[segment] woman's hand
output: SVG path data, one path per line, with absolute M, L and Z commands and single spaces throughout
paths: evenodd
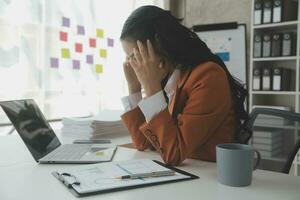
M 133 68 L 131 67 L 129 62 L 127 61 L 123 63 L 123 68 L 125 76 L 125 77 L 127 81 L 128 86 L 129 94 L 138 93 L 136 92 L 141 92 L 141 85 L 137 77 Z
M 167 73 L 167 71 L 163 66 L 163 64 L 162 59 L 157 56 L 150 41 L 148 39 L 147 42 L 147 46 L 145 46 L 139 41 L 137 41 L 138 50 L 137 48 L 133 48 L 133 53 L 134 57 L 130 57 L 129 60 L 130 65 L 131 65 L 135 72 L 137 78 L 145 90 L 146 96 L 151 96 L 161 90 L 161 82 Z

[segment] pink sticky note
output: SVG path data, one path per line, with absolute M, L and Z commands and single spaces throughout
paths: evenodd
M 83 52 L 82 51 L 82 44 L 80 43 L 75 43 L 75 51 L 79 53 Z
M 96 39 L 92 38 L 91 39 L 90 37 L 89 42 L 90 47 L 96 47 Z
M 66 32 L 60 31 L 60 40 L 63 41 L 67 41 L 68 39 L 68 34 Z

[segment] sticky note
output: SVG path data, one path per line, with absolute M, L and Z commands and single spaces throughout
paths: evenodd
M 107 57 L 107 53 L 106 49 L 100 49 L 100 53 L 99 51 L 100 55 L 100 57 L 105 58 Z
M 58 58 L 50 58 L 50 66 L 53 68 L 58 68 L 59 66 L 59 62 Z
M 70 58 L 70 53 L 69 49 L 66 48 L 62 48 L 61 51 L 62 58 Z
M 69 27 L 70 27 L 70 19 L 65 17 L 63 17 L 62 20 L 62 26 Z
M 99 151 L 94 154 L 97 156 L 103 156 L 104 154 L 104 152 L 100 151 Z
M 82 44 L 80 43 L 75 43 L 75 52 L 81 53 L 82 51 Z
M 87 55 L 86 58 L 86 62 L 89 64 L 93 64 L 93 59 L 94 61 L 93 56 L 94 55 Z
M 107 38 L 107 44 L 109 47 L 113 47 L 114 45 L 114 40 L 111 38 Z
M 99 73 L 103 73 L 103 65 L 99 64 L 97 64 L 96 67 L 96 73 L 101 74 Z
M 90 37 L 89 42 L 90 47 L 96 47 L 96 39 L 91 38 Z
M 80 61 L 78 60 L 73 60 L 73 69 L 80 69 Z
M 102 29 L 96 29 L 96 34 L 98 38 L 103 38 L 104 36 L 104 30 Z
M 67 41 L 68 39 L 68 34 L 65 32 L 60 31 L 60 40 L 63 41 Z
M 84 35 L 85 34 L 85 30 L 84 26 L 80 25 L 78 25 L 77 28 L 77 34 L 80 35 Z

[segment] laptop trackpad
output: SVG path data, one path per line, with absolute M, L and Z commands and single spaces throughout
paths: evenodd
M 92 146 L 81 158 L 80 160 L 92 160 L 103 161 L 107 161 L 111 160 L 112 157 L 115 149 L 117 147 L 109 147 L 111 148 L 105 147 L 94 147 Z

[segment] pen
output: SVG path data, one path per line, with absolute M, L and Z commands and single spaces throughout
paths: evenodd
M 115 178 L 120 179 L 131 179 L 146 178 L 155 177 L 170 176 L 175 175 L 175 171 L 171 170 L 164 170 L 166 171 L 161 171 L 145 173 L 134 174 L 128 175 L 117 177 Z

